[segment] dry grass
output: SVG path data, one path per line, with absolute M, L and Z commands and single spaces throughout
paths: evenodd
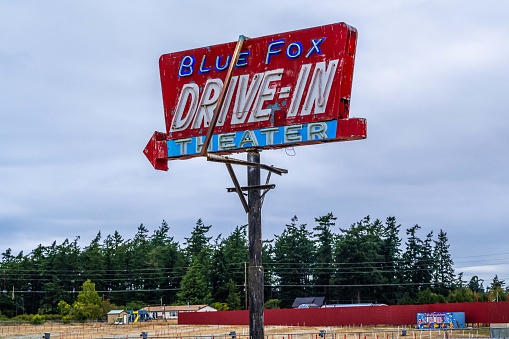
M 201 325 L 177 325 L 175 321 L 157 321 L 141 323 L 133 323 L 126 325 L 110 325 L 103 323 L 71 324 L 67 325 L 56 323 L 47 323 L 43 325 L 28 325 L 0 324 L 0 338 L 16 338 L 20 339 L 37 338 L 43 338 L 44 333 L 50 333 L 51 338 L 66 339 L 97 338 L 140 338 L 142 332 L 147 332 L 149 338 L 200 339 L 231 339 L 230 332 L 235 331 L 238 339 L 248 339 L 249 326 Z M 321 339 L 318 334 L 320 330 L 326 330 L 325 339 L 444 339 L 489 337 L 489 331 L 481 329 L 447 331 L 419 331 L 412 328 L 406 328 L 407 336 L 402 336 L 402 328 L 392 327 L 316 327 L 294 326 L 266 326 L 265 335 L 267 339 Z

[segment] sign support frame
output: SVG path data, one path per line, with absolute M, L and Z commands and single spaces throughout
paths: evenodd
M 206 156 L 207 152 L 213 133 L 215 127 L 221 111 L 226 93 L 231 81 L 233 70 L 238 61 L 243 44 L 246 39 L 245 35 L 240 35 L 235 48 L 232 59 L 228 68 L 227 73 L 225 79 L 224 85 L 221 90 L 219 95 L 216 107 L 213 112 L 213 116 L 212 116 L 202 148 L 201 152 L 201 156 Z
M 249 306 L 245 305 L 249 310 L 249 327 L 250 339 L 264 339 L 264 272 L 262 258 L 262 230 L 261 217 L 262 207 L 265 195 L 270 189 L 274 189 L 275 185 L 269 185 L 271 173 L 275 173 L 279 175 L 288 173 L 288 170 L 260 163 L 260 151 L 254 148 L 247 151 L 247 161 L 221 156 L 211 154 L 207 154 L 207 160 L 215 162 L 223 162 L 226 166 L 234 184 L 234 188 L 227 188 L 228 192 L 237 192 L 245 211 L 248 215 L 248 244 L 249 260 L 246 304 L 249 298 Z M 232 164 L 247 166 L 247 186 L 240 186 L 237 178 L 233 169 Z M 265 184 L 261 185 L 260 173 L 261 169 L 268 170 L 268 175 Z M 247 202 L 243 191 L 247 191 Z

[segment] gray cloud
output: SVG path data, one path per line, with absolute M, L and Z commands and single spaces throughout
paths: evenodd
M 477 3 L 473 1 L 386 1 L 380 4 L 366 1 L 333 2 L 325 1 L 258 1 L 236 6 L 229 2 L 132 2 L 128 5 L 120 1 L 79 3 L 26 1 L 0 4 L 0 195 L 0 249 L 29 250 L 38 245 L 80 236 L 84 245 L 100 230 L 105 235 L 118 230 L 128 239 L 141 222 L 153 229 L 166 219 L 178 240 L 188 235 L 200 216 L 217 233 L 228 234 L 235 226 L 248 222 L 236 196 L 223 190 L 232 185 L 224 166 L 199 159 L 171 162 L 169 173 L 155 172 L 141 152 L 154 130 L 164 130 L 164 124 L 157 63 L 160 54 L 236 40 L 239 33 L 253 37 L 343 21 L 359 29 L 359 36 L 350 116 L 368 118 L 368 140 L 262 152 L 262 161 L 290 170 L 288 175 L 272 178 L 278 187 L 267 195 L 263 212 L 264 238 L 280 233 L 295 213 L 303 223 L 313 224 L 314 218 L 332 211 L 343 228 L 369 214 L 381 220 L 393 214 L 406 229 L 417 223 L 423 226 L 422 235 L 442 228 L 448 233 L 458 269 L 468 275 L 479 275 L 488 281 L 497 273 L 501 279 L 509 279 L 506 256 L 486 257 L 482 255 L 504 252 L 509 185 L 507 166 L 508 124 L 509 46 L 505 41 L 509 31 L 506 15 L 509 5 L 502 2 Z M 243 167 L 237 170 L 240 180 L 246 180 Z

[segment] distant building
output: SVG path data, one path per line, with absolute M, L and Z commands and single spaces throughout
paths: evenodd
M 126 311 L 122 310 L 111 310 L 111 311 L 107 313 L 107 320 L 108 324 L 126 324 L 128 321 L 128 314 Z
M 214 312 L 218 310 L 207 305 L 189 305 L 169 306 L 165 306 L 156 305 L 152 306 L 147 306 L 142 309 L 147 311 L 152 319 L 177 319 L 179 313 L 184 312 Z
M 325 299 L 325 297 L 299 297 L 294 300 L 294 301 L 292 305 L 292 308 L 318 308 L 323 306 Z

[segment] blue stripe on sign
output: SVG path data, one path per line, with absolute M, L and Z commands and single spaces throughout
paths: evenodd
M 321 140 L 327 140 L 336 138 L 337 128 L 337 120 L 330 120 L 332 121 L 310 123 L 276 127 L 265 128 L 253 130 L 240 131 L 213 135 L 209 148 L 209 153 L 230 151 L 255 147 L 266 147 L 287 145 L 290 146 L 296 143 L 306 143 Z M 168 157 L 172 158 L 199 154 L 205 138 L 204 136 L 179 139 L 167 140 L 168 152 Z

